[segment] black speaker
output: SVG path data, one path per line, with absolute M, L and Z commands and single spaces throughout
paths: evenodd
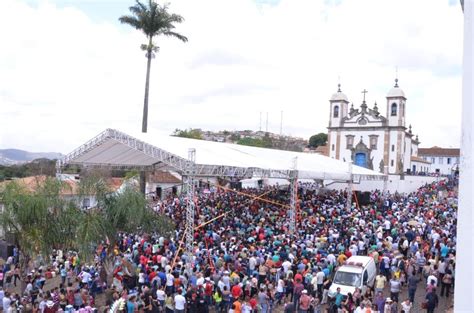
M 240 191 L 242 188 L 242 183 L 238 181 L 239 182 L 230 182 L 230 188 L 233 189 Z
M 360 207 L 361 206 L 365 206 L 370 204 L 370 197 L 371 193 L 370 192 L 366 192 L 356 191 L 355 194 L 356 198 L 357 196 L 357 201 Z
M 363 192 L 361 196 L 360 206 L 361 205 L 369 205 L 370 203 L 370 199 L 371 193 L 369 192 Z

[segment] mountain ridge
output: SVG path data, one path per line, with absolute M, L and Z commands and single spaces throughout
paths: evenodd
M 0 165 L 12 165 L 25 163 L 30 162 L 36 159 L 44 158 L 52 160 L 57 159 L 63 157 L 62 153 L 54 152 L 32 152 L 24 150 L 12 148 L 6 149 L 0 149 Z

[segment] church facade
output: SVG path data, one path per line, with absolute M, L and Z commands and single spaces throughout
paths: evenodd
M 411 125 L 406 128 L 406 95 L 398 85 L 398 79 L 396 78 L 394 87 L 389 90 L 386 96 L 383 115 L 376 102 L 370 109 L 366 102 L 364 89 L 362 105 L 356 109 L 352 103 L 349 107 L 348 97 L 341 91 L 340 84 L 337 92 L 330 98 L 330 116 L 328 130 L 328 153 L 330 157 L 346 161 L 352 161 L 354 165 L 360 166 L 384 173 L 393 174 L 399 174 L 417 172 L 421 171 L 424 164 L 419 162 L 418 151 L 419 139 L 412 132 Z

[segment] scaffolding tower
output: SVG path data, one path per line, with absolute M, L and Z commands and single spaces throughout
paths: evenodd
M 296 217 L 297 205 L 298 179 L 297 162 L 297 158 L 296 156 L 293 160 L 292 170 L 290 174 L 290 204 L 289 221 L 290 219 L 289 226 L 289 230 L 291 235 L 296 235 Z
M 195 205 L 194 200 L 194 186 L 195 164 L 195 154 L 196 152 L 194 148 L 188 150 L 188 161 L 186 168 L 185 174 L 183 178 L 184 187 L 186 191 L 186 210 L 185 245 L 187 257 L 187 264 L 192 265 L 193 258 L 194 228 Z

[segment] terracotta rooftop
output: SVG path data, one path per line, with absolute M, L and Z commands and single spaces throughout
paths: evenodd
M 14 181 L 24 186 L 28 191 L 33 192 L 35 191 L 38 185 L 42 183 L 46 180 L 47 176 L 43 175 L 36 176 L 32 176 L 21 178 L 15 179 L 10 181 L 6 181 L 0 184 L 1 185 L 5 185 L 13 181 Z M 75 195 L 79 194 L 79 181 L 71 179 L 67 179 L 62 181 L 66 184 L 65 185 L 60 195 Z M 110 189 L 113 192 L 117 191 L 123 183 L 124 179 L 122 178 L 114 178 L 116 177 L 107 179 L 107 182 Z
M 315 149 L 315 153 L 322 154 L 320 155 L 328 156 L 329 154 L 328 146 L 326 145 L 322 145 L 324 146 L 319 146 Z
M 458 148 L 443 148 L 435 146 L 434 147 L 428 148 L 419 148 L 418 151 L 418 155 L 423 156 L 442 156 L 455 157 L 459 157 L 460 155 L 460 149 Z
M 148 176 L 148 181 L 151 183 L 168 183 L 177 184 L 181 183 L 181 180 L 176 177 L 169 172 L 163 171 L 155 171 Z

